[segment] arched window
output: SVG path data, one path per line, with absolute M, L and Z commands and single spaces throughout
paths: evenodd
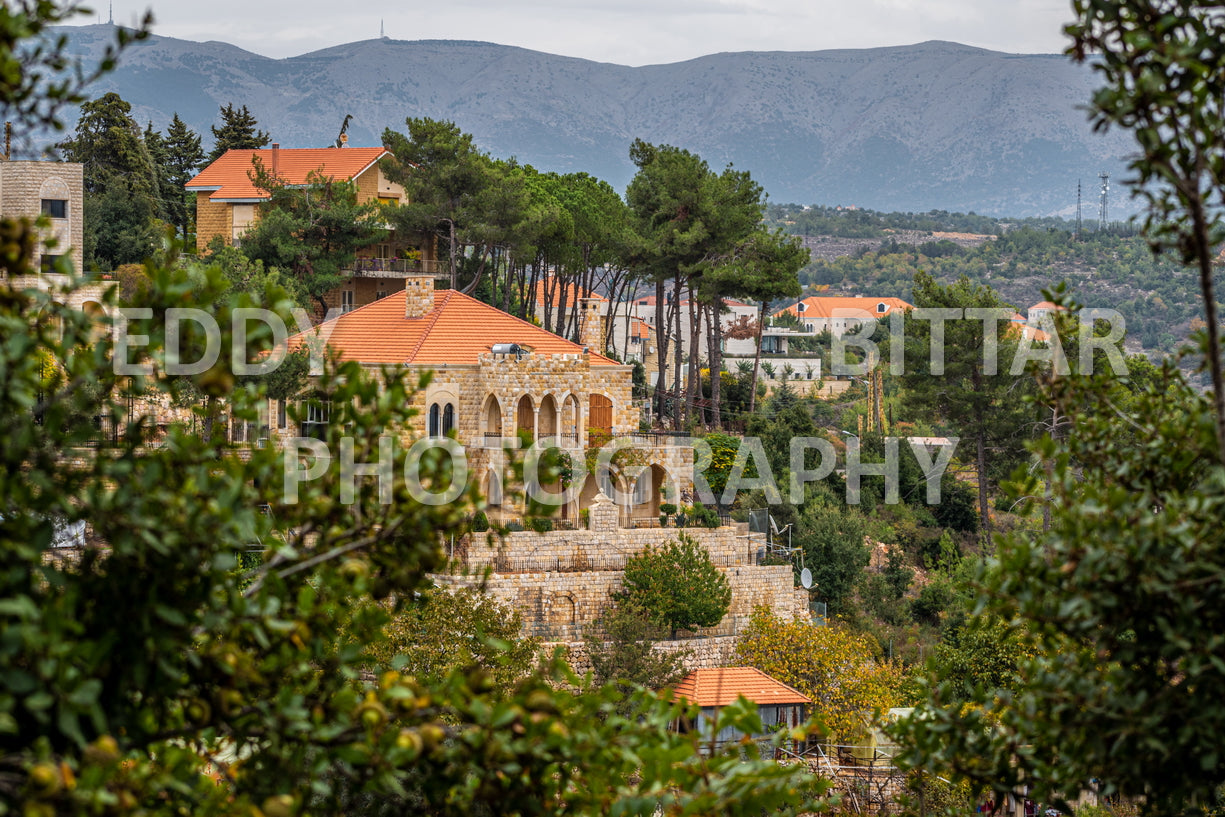
M 880 302 L 877 306 L 877 312 L 881 314 L 885 313 L 888 308 L 884 302 Z
M 435 403 L 430 405 L 428 419 L 428 435 L 431 437 L 438 437 L 440 429 L 440 409 L 439 404 Z
M 455 412 L 453 404 L 447 403 L 443 409 L 441 433 L 444 437 L 455 428 Z
M 495 470 L 488 471 L 486 498 L 488 506 L 495 507 L 501 506 L 502 502 L 502 488 L 501 481 L 498 474 Z

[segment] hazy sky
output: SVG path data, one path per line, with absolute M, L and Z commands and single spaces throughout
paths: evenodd
M 388 37 L 401 40 L 438 39 L 481 40 L 605 62 L 633 65 L 674 62 L 716 52 L 755 50 L 799 51 L 915 44 L 929 40 L 946 40 L 1011 53 L 1055 53 L 1063 50 L 1062 26 L 1072 16 L 1068 0 L 727 0 L 435 0 L 431 2 L 284 0 L 155 0 L 113 0 L 114 22 L 131 24 L 145 8 L 153 9 L 156 34 L 197 41 L 221 40 L 270 57 L 292 56 L 347 42 L 378 37 L 381 23 Z M 98 12 L 78 22 L 106 22 L 107 0 L 91 0 Z

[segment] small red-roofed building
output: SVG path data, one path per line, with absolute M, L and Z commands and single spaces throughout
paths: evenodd
M 731 728 L 713 734 L 720 709 L 742 697 L 757 705 L 764 731 L 760 734 L 748 735 L 753 740 L 768 738 L 780 729 L 798 726 L 805 722 L 811 699 L 799 691 L 753 667 L 696 668 L 670 690 L 675 698 L 687 701 L 701 710 L 696 722 L 683 721 L 676 724 L 677 729 L 683 731 L 697 730 L 708 747 L 713 740 L 714 745 L 740 741 L 746 735 Z

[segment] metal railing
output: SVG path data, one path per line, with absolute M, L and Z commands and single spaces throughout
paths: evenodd
M 633 432 L 629 435 L 634 441 L 657 445 L 676 445 L 687 443 L 691 437 L 690 431 L 651 431 L 643 432 Z
M 359 257 L 354 260 L 351 271 L 355 277 L 387 277 L 395 275 L 418 274 L 431 274 L 437 277 L 449 276 L 449 269 L 441 262 L 433 260 L 423 260 Z

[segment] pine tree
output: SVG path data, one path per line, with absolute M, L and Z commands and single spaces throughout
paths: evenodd
M 164 174 L 172 187 L 171 194 L 167 196 L 169 215 L 168 220 L 175 225 L 182 237 L 186 240 L 194 219 L 193 194 L 187 193 L 183 188 L 203 164 L 205 157 L 200 136 L 186 125 L 175 112 L 164 138 L 165 154 Z
M 87 269 L 112 270 L 125 263 L 137 263 L 146 260 L 157 246 L 157 219 L 160 213 L 161 187 L 154 159 L 137 123 L 130 117 L 131 105 L 112 92 L 82 105 L 74 137 L 60 145 L 67 160 L 84 164 L 84 260 Z
M 245 105 L 241 109 L 237 109 L 230 103 L 219 108 L 222 121 L 221 127 L 210 126 L 215 141 L 214 148 L 207 158 L 210 163 L 231 149 L 259 149 L 270 143 L 270 133 L 258 130 L 258 122 Z

